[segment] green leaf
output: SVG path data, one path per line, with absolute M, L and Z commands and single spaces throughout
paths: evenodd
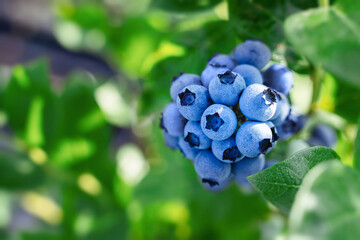
M 0 167 L 1 171 L 0 178 L 0 188 L 7 189 L 15 190 L 24 189 L 28 189 L 33 188 L 40 185 L 44 180 L 44 173 L 39 167 L 29 160 L 26 156 L 15 153 L 10 153 L 0 152 Z
M 353 169 L 336 161 L 322 163 L 312 169 L 304 179 L 303 183 L 296 196 L 294 204 L 289 217 L 289 229 L 290 239 L 327 240 L 345 240 L 360 239 L 360 184 L 360 174 Z
M 64 238 L 60 234 L 49 232 L 23 232 L 19 234 L 21 235 L 20 239 L 23 240 L 35 240 L 39 239 L 46 240 L 60 240 Z
M 285 214 L 289 213 L 292 204 L 294 200 L 295 195 L 299 188 L 305 175 L 306 175 L 308 171 L 320 162 L 339 159 L 338 155 L 332 149 L 325 147 L 312 147 L 298 152 L 287 159 L 271 167 L 249 177 L 248 178 L 249 182 L 269 201 Z
M 155 112 L 159 112 L 160 108 L 166 104 L 171 100 L 169 94 L 172 78 L 181 72 L 192 73 L 200 75 L 204 69 L 209 58 L 215 53 L 230 53 L 238 41 L 232 29 L 229 25 L 227 21 L 213 21 L 203 25 L 202 29 L 197 29 L 192 31 L 180 32 L 171 36 L 171 41 L 179 45 L 185 45 L 188 50 L 186 56 L 182 57 L 170 57 L 160 61 L 155 65 L 150 73 L 146 76 L 146 80 L 144 82 L 144 90 L 139 103 L 139 115 L 145 115 L 150 114 Z
M 283 23 L 286 17 L 291 14 L 300 10 L 315 6 L 316 2 L 314 1 L 306 1 L 294 0 L 290 1 L 284 0 L 269 1 L 265 0 L 252 1 L 248 0 L 228 0 L 230 21 L 241 39 L 260 39 L 273 48 L 280 42 L 282 42 L 284 38 L 283 27 Z
M 357 133 L 354 145 L 355 146 L 354 159 L 354 167 L 359 170 L 360 170 L 360 146 L 359 148 L 360 144 L 360 118 L 357 126 Z
M 360 7 L 360 1 L 354 1 L 342 0 L 332 7 L 308 10 L 294 15 L 288 18 L 285 23 L 285 32 L 288 40 L 299 53 L 303 55 L 315 65 L 321 65 L 327 71 L 342 80 L 353 84 L 360 87 L 360 82 L 358 77 L 360 74 L 360 68 L 357 66 L 360 61 L 360 19 L 359 15 Z
M 24 68 L 20 66 L 15 67 L 10 81 L 3 92 L 0 103 L 8 118 L 8 123 L 17 136 L 26 142 L 29 147 L 43 147 L 48 139 L 50 142 L 53 137 L 57 120 L 57 98 L 53 93 L 50 85 L 48 67 L 47 63 L 44 61 L 38 61 Z
M 59 123 L 56 130 L 56 137 L 58 140 L 49 151 L 50 159 L 57 165 L 63 167 L 67 167 L 72 165 L 81 161 L 87 161 L 90 159 L 101 159 L 107 156 L 107 151 L 109 144 L 109 127 L 106 122 L 104 115 L 97 104 L 94 96 L 94 92 L 97 85 L 85 74 L 78 72 L 68 77 L 64 92 L 60 95 L 59 112 Z

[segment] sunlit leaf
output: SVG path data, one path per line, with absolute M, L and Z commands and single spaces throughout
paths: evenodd
M 287 19 L 285 25 L 285 30 L 287 38 L 297 51 L 303 55 L 314 64 L 323 66 L 325 70 L 334 75 L 339 79 L 360 87 L 360 82 L 358 77 L 360 74 L 360 70 L 357 63 L 360 61 L 360 20 L 359 16 L 360 8 L 360 3 L 357 1 L 351 1 L 343 0 L 338 2 L 334 6 L 325 8 L 314 9 L 299 13 L 292 16 Z M 331 37 L 328 36 L 331 32 Z
M 299 188 L 305 175 L 306 175 L 308 171 L 319 163 L 325 161 L 339 159 L 338 155 L 332 149 L 324 147 L 313 147 L 297 152 L 289 158 L 275 165 L 249 177 L 248 178 L 249 182 L 269 201 L 282 211 L 283 213 L 288 214 L 293 203 L 295 195 Z
M 290 214 L 289 225 L 289 231 L 290 239 L 327 240 L 336 240 L 340 239 L 349 240 L 360 238 L 360 231 L 359 227 L 360 221 L 360 207 L 359 203 L 360 199 L 360 174 L 356 170 L 344 165 L 340 161 L 331 162 L 322 163 L 312 169 L 304 179 L 302 186 L 296 196 L 294 204 Z

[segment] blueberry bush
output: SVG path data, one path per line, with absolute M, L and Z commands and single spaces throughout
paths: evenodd
M 355 0 L 275 0 L 201 0 L 63 1 L 51 1 L 49 13 L 53 18 L 50 30 L 61 47 L 82 57 L 99 56 L 114 72 L 106 75 L 91 71 L 96 64 L 88 62 L 69 74 L 59 76 L 54 69 L 60 70 L 81 61 L 77 58 L 50 60 L 46 54 L 27 63 L 10 64 L 2 59 L 9 51 L 0 53 L 0 239 L 263 239 L 351 240 L 360 238 L 360 131 L 360 67 L 360 2 Z M 21 51 L 33 53 L 48 41 L 41 41 L 32 35 L 31 40 L 37 48 L 9 48 L 14 56 Z M 264 48 L 255 60 L 244 55 L 253 53 L 260 47 Z M 254 132 L 254 138 L 245 139 Z

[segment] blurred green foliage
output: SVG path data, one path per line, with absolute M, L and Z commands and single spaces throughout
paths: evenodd
M 274 239 L 288 233 L 287 224 L 288 218 L 266 202 L 258 193 L 233 186 L 219 194 L 206 192 L 199 183 L 191 163 L 182 157 L 181 153 L 172 151 L 165 147 L 159 127 L 158 117 L 164 105 L 170 101 L 169 90 L 171 79 L 181 72 L 200 74 L 208 59 L 215 53 L 229 53 L 238 43 L 248 38 L 261 39 L 273 49 L 273 61 L 286 63 L 295 74 L 295 86 L 290 100 L 295 104 L 304 102 L 304 92 L 313 92 L 312 86 L 308 84 L 315 68 L 321 66 L 328 72 L 323 80 L 320 95 L 306 110 L 313 111 L 308 122 L 327 122 L 338 130 L 339 142 L 335 149 L 345 164 L 353 165 L 355 131 L 360 111 L 358 101 L 359 96 L 358 61 L 359 4 L 349 5 L 355 1 L 338 0 L 333 7 L 318 8 L 316 1 L 279 0 L 273 1 L 221 0 L 172 1 L 154 0 L 64 1 L 53 1 L 55 18 L 54 33 L 62 44 L 69 49 L 90 51 L 107 59 L 120 73 L 115 79 L 102 79 L 83 72 L 76 72 L 59 82 L 52 78 L 46 60 L 40 60 L 25 66 L 15 66 L 9 79 L 0 79 L 5 83 L 0 86 L 0 169 L 1 206 L 9 206 L 0 211 L 0 239 L 255 239 Z M 357 175 L 342 164 L 339 175 L 331 165 L 322 174 L 314 173 L 306 180 L 307 172 L 317 163 L 339 157 L 330 149 L 308 149 L 291 157 L 287 156 L 289 145 L 294 139 L 306 138 L 309 133 L 309 125 L 303 132 L 288 141 L 279 144 L 267 159 L 281 160 L 290 159 L 250 178 L 267 181 L 255 185 L 260 192 L 276 206 L 290 214 L 290 227 L 299 219 L 292 220 L 297 210 L 310 216 L 300 227 L 311 225 L 314 219 L 327 219 L 329 213 L 301 208 L 301 199 L 309 192 L 320 198 L 338 196 L 335 190 L 348 189 L 345 196 L 351 198 L 354 185 L 346 185 L 347 175 Z M 299 194 L 288 189 L 269 187 L 269 182 L 300 186 L 304 176 L 307 188 Z M 338 180 L 342 185 L 334 189 L 329 186 Z M 316 239 L 343 239 L 324 235 Z M 357 146 L 355 165 L 360 161 Z M 291 208 L 294 197 L 298 209 Z M 337 200 L 327 202 L 330 209 Z M 345 199 L 340 205 L 347 207 Z M 349 230 L 355 223 L 349 223 Z

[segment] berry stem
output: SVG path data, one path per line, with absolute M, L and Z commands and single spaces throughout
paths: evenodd
M 310 77 L 313 83 L 313 87 L 312 98 L 310 106 L 309 115 L 313 113 L 317 108 L 317 103 L 320 96 L 321 90 L 322 82 L 324 78 L 325 74 L 324 70 L 320 67 L 319 66 L 315 66 L 314 68 L 313 66 L 312 72 Z

